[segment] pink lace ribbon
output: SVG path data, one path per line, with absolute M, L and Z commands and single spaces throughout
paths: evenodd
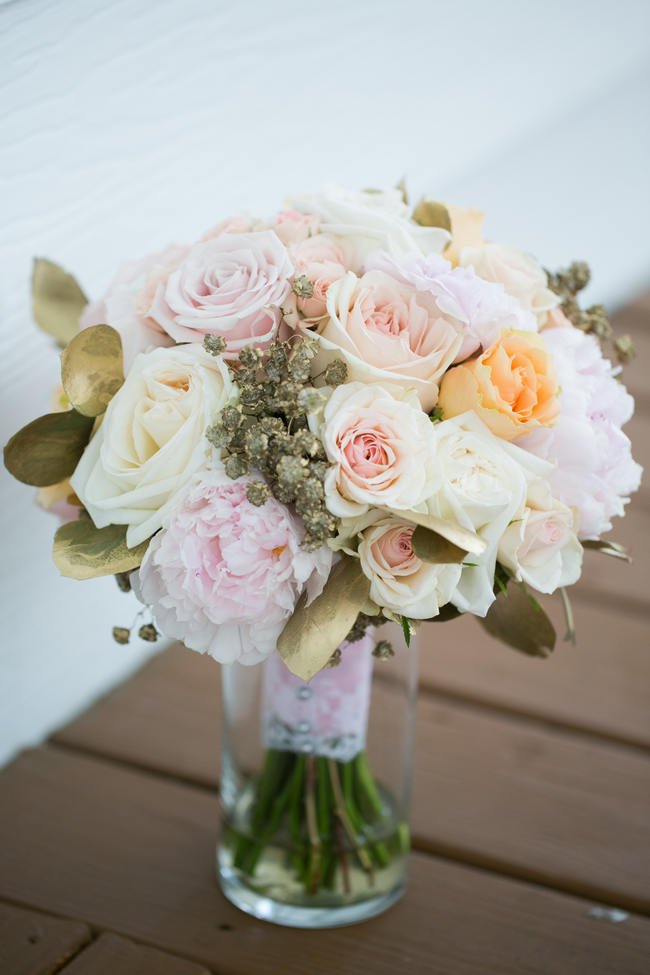
M 290 672 L 278 654 L 274 653 L 264 663 L 262 710 L 262 739 L 265 748 L 296 751 L 333 758 L 339 761 L 349 761 L 365 747 L 372 675 L 374 637 L 369 630 L 360 641 L 341 644 L 341 660 L 340 665 L 322 670 L 307 684 Z

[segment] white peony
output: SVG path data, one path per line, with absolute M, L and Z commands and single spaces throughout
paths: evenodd
M 126 538 L 128 547 L 134 547 L 158 530 L 177 492 L 208 460 L 211 450 L 205 435 L 207 427 L 236 392 L 222 358 L 209 355 L 200 345 L 189 345 L 155 349 L 137 356 L 123 385 L 110 402 L 100 426 L 84 452 L 71 479 L 71 485 L 99 529 L 110 524 L 127 524 Z
M 373 192 L 367 191 L 355 192 L 332 187 L 318 193 L 291 198 L 290 205 L 296 210 L 303 213 L 316 214 L 320 217 L 319 231 L 335 236 L 344 237 L 346 245 L 350 247 L 353 269 L 360 270 L 367 254 L 378 249 L 387 251 L 395 256 L 411 253 L 422 254 L 441 253 L 451 238 L 445 229 L 419 226 L 411 218 L 411 208 L 403 202 L 401 192 L 396 189 Z

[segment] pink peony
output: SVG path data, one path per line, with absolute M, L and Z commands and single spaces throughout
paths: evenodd
M 396 259 L 384 252 L 373 252 L 366 261 L 366 269 L 380 269 L 403 283 L 414 286 L 418 291 L 427 292 L 434 296 L 439 313 L 447 318 L 464 337 L 454 361 L 458 364 L 479 351 L 488 349 L 495 342 L 502 328 L 524 331 L 538 331 L 535 317 L 521 306 L 517 300 L 506 293 L 503 285 L 482 280 L 471 268 L 453 267 L 446 259 L 436 254 L 427 256 L 409 255 Z
M 234 357 L 246 344 L 269 345 L 276 333 L 280 315 L 279 306 L 288 293 L 293 269 L 286 249 L 272 230 L 250 233 L 225 233 L 213 239 L 196 244 L 178 268 L 170 275 L 166 285 L 157 289 L 148 312 L 164 331 L 177 342 L 202 342 L 206 334 L 222 335 L 227 343 L 226 357 Z
M 639 487 L 642 469 L 632 458 L 630 440 L 620 429 L 632 416 L 634 404 L 632 398 L 616 379 L 610 362 L 603 357 L 597 340 L 575 328 L 546 328 L 543 336 L 554 358 L 561 389 L 559 418 L 553 428 L 537 430 L 517 441 L 517 445 L 558 464 L 550 479 L 553 495 L 568 506 L 577 508 L 580 515 L 579 538 L 596 539 L 611 528 L 611 517 L 622 515 L 630 494 Z
M 177 502 L 163 523 L 163 530 L 154 536 L 134 582 L 138 598 L 152 607 L 156 624 L 166 636 L 183 640 L 188 647 L 208 654 L 223 663 L 255 664 L 273 652 L 276 642 L 300 595 L 306 587 L 310 600 L 320 593 L 331 568 L 332 553 L 325 545 L 309 554 L 300 547 L 304 532 L 301 522 L 283 505 L 271 497 L 262 507 L 253 506 L 246 498 L 246 487 L 252 478 L 231 480 L 221 468 L 197 473 L 178 497 Z
M 181 262 L 190 248 L 172 244 L 165 250 L 122 264 L 103 298 L 86 306 L 80 320 L 81 329 L 100 324 L 107 324 L 116 329 L 121 336 L 125 371 L 129 369 L 137 354 L 155 346 L 170 346 L 174 341 L 167 335 L 158 322 L 147 314 L 157 287 L 164 287 L 171 272 Z

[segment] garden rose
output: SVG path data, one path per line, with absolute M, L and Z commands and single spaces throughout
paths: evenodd
M 311 419 L 312 426 L 316 426 L 330 461 L 334 466 L 327 472 L 325 483 L 326 502 L 330 511 L 338 517 L 354 517 L 364 513 L 371 504 L 401 510 L 410 510 L 421 504 L 431 492 L 435 477 L 435 440 L 432 423 L 422 411 L 414 393 L 392 387 L 351 382 L 337 387 L 331 395 L 324 409 L 322 420 Z
M 302 213 L 319 215 L 320 219 L 320 230 L 331 235 L 344 237 L 351 251 L 352 270 L 360 270 L 368 253 L 377 249 L 385 250 L 394 255 L 404 254 L 412 252 L 424 254 L 441 252 L 450 239 L 449 232 L 440 228 L 418 226 L 411 218 L 411 208 L 403 202 L 401 191 L 396 189 L 374 192 L 352 192 L 333 187 L 321 192 L 291 199 L 292 208 Z
M 611 529 L 613 516 L 622 516 L 630 495 L 640 484 L 642 469 L 632 458 L 630 441 L 621 428 L 633 415 L 634 401 L 617 378 L 610 362 L 603 358 L 598 341 L 575 327 L 545 330 L 544 338 L 556 364 L 560 386 L 560 413 L 556 424 L 550 429 L 539 429 L 518 441 L 518 445 L 556 464 L 550 478 L 553 494 L 566 505 L 580 512 L 579 538 L 596 539 Z
M 377 252 L 370 255 L 365 267 L 382 270 L 403 283 L 414 286 L 418 291 L 429 293 L 435 301 L 438 314 L 451 322 L 462 337 L 462 342 L 457 351 L 454 362 L 461 362 L 478 351 L 484 351 L 496 342 L 502 328 L 537 332 L 536 316 L 525 311 L 517 301 L 506 293 L 502 285 L 482 280 L 471 268 L 452 267 L 448 261 L 439 255 L 418 256 L 410 255 L 396 259 L 385 253 Z
M 459 332 L 450 321 L 440 314 L 432 296 L 403 284 L 381 271 L 371 271 L 358 278 L 352 271 L 331 284 L 327 292 L 327 309 L 329 316 L 318 331 L 323 346 L 328 352 L 346 358 L 349 379 L 368 382 L 390 382 L 416 391 L 423 409 L 429 412 L 437 403 L 439 379 L 452 363 L 462 341 Z
M 361 534 L 358 550 L 362 569 L 370 581 L 370 599 L 380 607 L 413 619 L 428 619 L 437 616 L 441 607 L 448 603 L 459 581 L 462 569 L 460 565 L 450 564 L 446 565 L 423 562 L 414 554 L 412 546 L 413 524 L 405 522 L 394 516 L 380 516 L 376 512 L 371 514 L 372 522 Z
M 461 576 L 450 601 L 461 611 L 484 617 L 494 599 L 493 587 L 498 545 L 511 520 L 523 509 L 528 495 L 528 486 L 532 481 L 547 477 L 552 468 L 550 464 L 533 457 L 525 451 L 496 437 L 473 412 L 469 411 L 463 415 L 434 424 L 436 447 L 436 466 L 439 473 L 438 488 L 431 493 L 426 505 L 430 513 L 455 522 L 479 535 L 488 544 L 482 556 L 469 556 L 466 561 L 473 564 L 463 566 Z
M 181 264 L 169 277 L 164 288 L 158 287 L 148 313 L 176 342 L 202 342 L 206 334 L 222 335 L 227 344 L 226 357 L 234 357 L 243 346 L 252 342 L 259 346 L 266 347 L 275 337 L 280 316 L 279 305 L 288 293 L 293 268 L 286 249 L 272 230 L 241 234 L 225 233 L 213 239 L 195 245 Z
M 100 324 L 108 324 L 119 332 L 122 342 L 124 369 L 129 369 L 136 355 L 152 347 L 171 345 L 173 341 L 156 320 L 150 316 L 149 309 L 154 295 L 158 287 L 164 287 L 170 274 L 188 253 L 189 247 L 173 245 L 164 250 L 122 265 L 109 287 L 103 298 L 86 306 L 80 320 L 80 329 Z
M 543 426 L 551 426 L 557 419 L 560 407 L 558 381 L 553 359 L 540 335 L 504 330 L 496 343 L 480 356 L 450 369 L 443 378 L 438 401 L 445 418 L 454 417 L 472 408 L 494 433 L 506 440 L 512 440 Z
M 577 523 L 576 513 L 552 497 L 546 481 L 536 485 L 538 497 L 528 497 L 525 507 L 507 527 L 499 543 L 498 552 L 499 561 L 513 572 L 518 580 L 524 582 L 538 591 L 551 594 L 559 587 L 571 585 L 579 579 L 581 573 L 583 550 L 576 535 Z
M 517 248 L 493 243 L 487 243 L 480 246 L 463 248 L 460 254 L 460 264 L 464 266 L 472 266 L 477 274 L 485 280 L 501 283 L 508 294 L 517 299 L 523 308 L 535 314 L 541 327 L 544 323 L 548 312 L 559 304 L 560 298 L 550 290 L 546 273 L 534 258 Z
M 331 567 L 332 554 L 325 545 L 310 554 L 300 547 L 304 532 L 301 521 L 272 497 L 260 508 L 248 502 L 245 489 L 253 478 L 230 479 L 220 467 L 197 473 L 175 499 L 173 507 L 164 515 L 163 530 L 154 537 L 134 581 L 138 597 L 152 608 L 157 627 L 168 636 L 183 640 L 189 648 L 207 653 L 222 663 L 256 664 L 275 650 L 276 642 L 302 591 L 306 588 L 310 601 L 321 592 Z
M 71 479 L 72 486 L 98 528 L 111 524 L 127 524 L 126 545 L 134 547 L 158 530 L 176 493 L 207 460 L 211 450 L 205 436 L 206 428 L 236 392 L 222 358 L 211 356 L 199 345 L 185 345 L 180 347 L 157 349 L 137 356 L 122 386 L 110 402 L 100 426 L 85 450 Z
M 285 210 L 277 214 L 273 229 L 282 242 L 287 246 L 298 244 L 306 240 L 317 233 L 319 222 L 318 215 L 300 213 L 296 210 Z

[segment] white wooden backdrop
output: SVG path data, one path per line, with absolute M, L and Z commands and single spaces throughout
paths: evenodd
M 650 5 L 644 0 L 445 1 L 325 0 L 230 0 L 0 0 L 0 193 L 1 442 L 26 421 L 48 410 L 49 391 L 57 376 L 57 352 L 29 321 L 28 284 L 32 255 L 47 255 L 74 271 L 91 297 L 100 293 L 119 261 L 176 240 L 191 239 L 222 216 L 244 207 L 269 213 L 286 194 L 334 181 L 356 187 L 388 185 L 405 175 L 415 195 L 422 190 L 488 210 L 488 234 L 524 246 L 552 265 L 580 256 L 590 260 L 597 279 L 590 296 L 615 304 L 647 282 L 650 274 L 649 203 Z M 135 667 L 153 648 L 141 643 L 119 648 L 109 637 L 112 623 L 128 623 L 137 609 L 110 579 L 81 584 L 61 579 L 48 559 L 54 520 L 34 507 L 31 490 L 3 475 L 0 484 L 0 635 L 0 763 L 19 747 L 33 743 Z

